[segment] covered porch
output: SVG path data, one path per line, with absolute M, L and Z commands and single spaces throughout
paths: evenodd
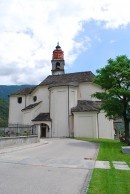
M 40 113 L 39 115 L 35 117 L 32 121 L 35 125 L 37 125 L 38 130 L 38 134 L 39 138 L 48 138 L 52 137 L 52 123 L 50 117 L 50 113 Z

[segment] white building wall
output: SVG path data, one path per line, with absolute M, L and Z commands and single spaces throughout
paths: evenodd
M 77 137 L 97 138 L 103 138 L 110 139 L 114 139 L 114 135 L 113 120 L 110 120 L 105 117 L 105 113 L 103 111 L 99 113 L 99 114 L 95 112 L 79 112 L 75 113 L 74 111 L 74 136 Z
M 50 107 L 50 114 L 52 121 L 52 136 L 55 137 L 65 137 L 69 136 L 68 119 L 68 88 L 66 87 L 55 87 L 50 89 L 51 100 Z
M 97 99 L 93 97 L 91 97 L 92 94 L 96 92 L 102 92 L 103 90 L 97 85 L 93 83 L 85 82 L 79 84 L 78 93 L 78 100 L 91 100 L 96 101 Z
M 76 106 L 77 104 L 77 89 L 76 87 L 68 86 L 61 86 L 57 87 L 54 87 L 50 89 L 50 100 L 51 98 L 50 107 L 50 114 L 52 121 L 52 136 L 57 137 L 67 137 L 72 136 L 73 127 L 71 115 L 71 108 Z
M 98 116 L 99 133 L 98 136 L 100 138 L 114 139 L 114 129 L 113 120 L 110 120 L 105 117 L 105 113 L 102 111 L 101 111 Z
M 29 110 L 21 111 L 23 112 L 22 117 L 22 123 L 25 124 L 32 125 L 33 124 L 32 120 L 38 115 L 41 113 L 41 105 L 42 103 L 39 104 L 39 105 Z
M 68 123 L 69 131 L 69 136 L 72 137 L 74 136 L 74 122 L 73 117 L 71 112 L 71 108 L 77 106 L 77 87 L 69 86 L 68 85 L 69 95 L 69 125 Z
M 74 112 L 74 136 L 77 137 L 84 137 L 93 138 L 97 138 L 97 116 L 96 112 Z
M 114 135 L 113 120 L 110 120 L 105 117 L 105 113 L 103 111 L 98 114 L 97 112 L 81 112 L 75 113 L 74 111 L 74 136 L 77 137 L 97 138 L 103 138 L 110 139 L 114 139 Z
M 25 109 L 25 96 L 21 95 L 19 96 L 10 96 L 9 101 L 9 122 L 8 120 L 9 125 L 12 124 L 21 124 L 22 122 L 22 113 L 21 111 L 24 107 Z M 18 97 L 22 97 L 22 103 L 19 104 L 18 101 Z
M 27 95 L 14 95 L 10 96 L 9 103 L 9 125 L 12 124 L 27 124 L 31 123 L 31 120 L 35 118 L 40 112 L 45 113 L 49 112 L 49 92 L 48 87 L 43 87 L 43 86 L 41 87 L 37 87 L 31 94 Z M 22 111 L 24 112 L 20 111 L 29 105 L 32 104 L 39 102 L 40 101 L 42 101 L 42 103 L 40 103 L 40 108 L 38 105 L 38 108 L 30 110 L 26 112 Z M 22 97 L 22 103 L 19 104 L 18 101 L 18 97 Z M 36 96 L 37 98 L 37 99 L 34 103 L 33 97 Z
M 71 108 L 77 106 L 77 87 L 68 86 L 69 94 L 69 115 L 71 115 Z
M 49 91 L 47 86 L 40 86 L 36 88 L 31 94 L 27 96 L 26 103 L 27 106 L 31 104 L 36 103 L 40 101 L 42 101 L 41 108 L 42 112 L 47 113 L 45 112 L 49 112 Z M 34 103 L 33 97 L 36 96 L 37 98 L 37 99 Z
M 23 124 L 26 125 L 24 124 L 31 125 L 32 115 L 32 111 L 31 111 L 27 110 L 29 111 L 24 111 L 22 115 L 22 124 Z
M 31 104 L 35 103 L 32 98 L 32 97 L 31 93 L 30 95 L 27 95 L 26 98 L 26 106 L 30 105 Z

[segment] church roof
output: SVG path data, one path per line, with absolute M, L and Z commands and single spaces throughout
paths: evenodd
M 20 111 L 22 111 L 29 110 L 35 107 L 41 103 L 41 100 L 40 102 L 32 104 L 31 104 Z
M 35 117 L 32 121 L 51 121 L 50 117 L 50 113 L 40 113 L 39 115 Z
M 81 72 L 73 73 L 58 75 L 51 75 L 49 76 L 39 84 L 39 86 L 50 85 L 48 86 L 56 84 L 57 86 L 58 84 L 63 85 L 73 83 L 73 84 L 75 83 L 88 82 L 92 82 L 94 77 L 94 74 L 90 71 L 86 72 Z
M 46 85 L 51 87 L 53 86 L 57 86 L 61 85 L 59 86 L 69 85 L 74 86 L 78 86 L 79 83 L 84 82 L 92 82 L 94 77 L 94 74 L 90 71 L 86 71 L 88 72 L 83 72 L 71 73 L 59 75 L 50 75 L 39 84 L 38 86 L 44 86 Z M 36 86 L 34 87 L 25 88 L 20 90 L 19 90 L 12 94 L 10 95 L 26 95 L 31 94 L 34 89 L 38 87 Z
M 101 105 L 101 101 L 92 101 L 82 100 L 78 100 L 78 102 L 77 106 L 72 108 L 71 111 L 72 112 L 81 112 L 94 111 L 98 111 L 99 110 Z
M 26 87 L 28 88 L 24 88 L 19 90 L 14 93 L 10 94 L 13 95 L 24 95 L 31 94 L 31 92 L 37 87 Z

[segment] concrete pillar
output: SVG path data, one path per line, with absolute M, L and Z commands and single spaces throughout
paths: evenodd
M 39 124 L 35 127 L 37 127 L 38 137 L 38 142 L 40 142 L 41 130 L 40 124 Z

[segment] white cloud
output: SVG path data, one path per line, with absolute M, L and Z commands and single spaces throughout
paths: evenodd
M 38 83 L 46 76 L 51 73 L 51 58 L 54 47 L 58 41 L 65 52 L 66 63 L 72 63 L 84 49 L 88 49 L 91 45 L 91 41 L 87 34 L 83 36 L 81 40 L 77 42 L 76 36 L 80 34 L 84 29 L 84 22 L 88 22 L 92 20 L 103 23 L 105 28 L 117 28 L 123 25 L 127 25 L 130 21 L 130 17 L 129 10 L 130 4 L 129 0 L 122 0 L 118 1 L 108 0 L 47 0 L 1 0 L 0 3 L 0 70 L 0 84 L 13 84 L 31 83 L 33 84 Z

